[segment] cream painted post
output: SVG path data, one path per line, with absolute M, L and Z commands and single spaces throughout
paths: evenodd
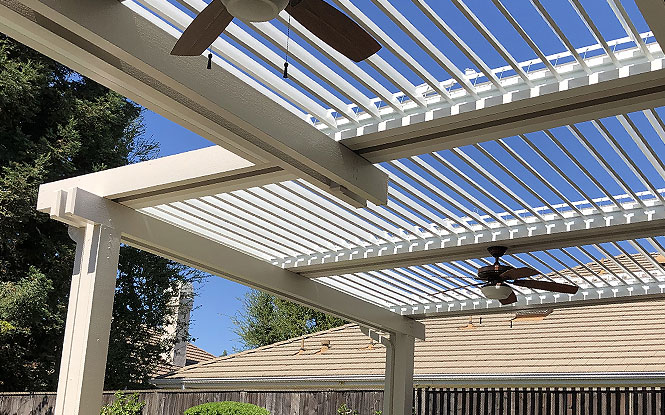
M 382 415 L 412 415 L 413 401 L 414 350 L 415 338 L 408 335 L 397 333 L 391 333 L 389 342 L 384 343 L 386 346 L 386 362 L 384 396 L 384 402 Z
M 69 234 L 77 244 L 76 254 L 70 294 L 57 393 L 55 415 L 98 415 L 100 411 L 111 323 L 113 302 L 118 264 L 120 241 L 120 233 L 112 228 L 97 224 L 87 224 L 80 228 L 70 227 Z

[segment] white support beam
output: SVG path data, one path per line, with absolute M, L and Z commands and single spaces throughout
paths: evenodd
M 71 286 L 60 369 L 55 411 L 55 415 L 99 415 L 101 406 L 106 364 L 120 245 L 120 233 L 113 228 L 103 225 L 89 223 L 80 228 L 70 228 L 70 234 L 77 244 L 74 269 Z
M 642 15 L 646 21 L 654 36 L 661 47 L 665 47 L 665 2 L 660 0 L 635 0 L 636 3 Z
M 391 333 L 388 342 L 385 342 L 386 350 L 386 359 L 383 414 L 388 415 L 411 415 L 413 410 L 414 361 L 414 350 L 415 340 L 413 337 L 399 333 Z
M 273 164 L 314 184 L 355 206 L 363 206 L 368 201 L 378 204 L 386 203 L 387 178 L 371 164 L 344 146 L 326 136 L 260 91 L 253 88 L 232 73 L 216 65 L 209 71 L 205 70 L 205 57 L 174 57 L 169 54 L 178 32 L 161 21 L 138 15 L 132 8 L 141 7 L 131 2 L 108 0 L 82 3 L 74 0 L 0 0 L 0 30 L 92 79 L 118 92 L 243 157 Z
M 598 287 L 580 289 L 577 294 L 572 295 L 549 292 L 534 292 L 530 294 L 521 294 L 517 296 L 518 301 L 509 305 L 502 305 L 497 301 L 484 298 L 467 299 L 448 302 L 435 302 L 410 306 L 392 307 L 393 311 L 418 318 L 442 315 L 449 316 L 464 316 L 480 314 L 503 313 L 508 313 L 520 310 L 550 308 L 583 307 L 594 305 L 608 304 L 620 302 L 641 301 L 665 297 L 665 281 L 639 284 Z
M 43 194 L 41 200 L 54 200 L 54 205 L 41 208 L 55 219 L 77 226 L 82 226 L 88 223 L 104 223 L 120 231 L 124 243 L 205 271 L 279 296 L 337 316 L 385 331 L 401 333 L 418 338 L 425 338 L 424 326 L 415 320 L 398 315 L 382 307 L 374 305 L 301 276 L 201 236 L 78 188 L 66 190 L 60 190 L 56 199 Z
M 236 190 L 294 179 L 295 176 L 274 165 L 268 164 L 254 164 L 216 145 L 206 148 L 102 171 L 41 185 L 41 194 L 45 196 L 38 201 L 38 210 L 52 205 L 53 201 L 49 199 L 48 195 L 55 197 L 57 190 L 76 187 L 136 209 L 198 197 L 229 192 Z
M 546 94 L 511 102 L 405 126 L 401 126 L 374 133 L 367 134 L 342 140 L 344 144 L 367 159 L 376 163 L 448 149 L 561 126 L 665 105 L 665 69 L 658 69 L 653 71 Z
M 275 261 L 278 265 L 283 266 L 303 276 L 312 278 L 435 263 L 486 257 L 486 247 L 499 244 L 507 246 L 513 254 L 589 244 L 657 236 L 665 234 L 665 205 L 653 200 L 645 207 L 636 207 L 577 216 L 568 215 L 562 219 L 549 215 L 548 220 L 532 222 L 493 229 L 468 231 L 407 241 L 336 251 L 334 255 L 317 254 Z

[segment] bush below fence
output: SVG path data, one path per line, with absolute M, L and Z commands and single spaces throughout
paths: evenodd
M 665 388 L 547 388 L 525 389 L 448 389 L 428 388 L 415 390 L 414 407 L 416 415 L 589 415 L 665 415 Z M 229 401 L 247 402 L 267 408 L 272 415 L 338 415 L 338 410 L 344 403 L 351 411 L 358 411 L 358 415 L 374 415 L 382 406 L 382 391 L 270 392 L 215 392 L 193 391 L 158 391 L 139 391 L 140 399 L 146 403 L 142 415 L 182 415 L 187 408 L 206 402 Z M 0 415 L 52 415 L 55 401 L 55 393 L 0 393 Z M 103 401 L 108 404 L 113 398 L 113 392 L 105 392 Z

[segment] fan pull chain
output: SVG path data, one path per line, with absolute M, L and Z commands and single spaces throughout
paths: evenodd
M 290 27 L 291 17 L 289 13 L 289 15 L 287 29 L 286 53 L 285 58 L 283 77 L 285 79 L 289 78 L 288 77 L 288 68 L 289 62 L 288 64 L 289 51 L 290 31 Z
M 209 71 L 212 67 L 212 60 L 213 54 L 211 53 L 208 54 L 208 59 L 207 68 Z

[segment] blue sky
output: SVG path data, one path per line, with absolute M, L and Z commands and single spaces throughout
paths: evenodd
M 192 323 L 190 327 L 190 334 L 196 339 L 194 343 L 205 350 L 216 355 L 221 355 L 225 349 L 229 352 L 240 347 L 239 339 L 233 332 L 233 325 L 231 318 L 241 307 L 241 299 L 248 288 L 240 284 L 215 276 L 210 276 L 202 283 L 195 287 L 198 295 L 195 301 L 195 308 L 192 314 Z M 146 110 L 144 116 L 147 136 L 160 143 L 160 156 L 166 156 L 210 146 L 210 142 L 190 131 L 153 112 Z

